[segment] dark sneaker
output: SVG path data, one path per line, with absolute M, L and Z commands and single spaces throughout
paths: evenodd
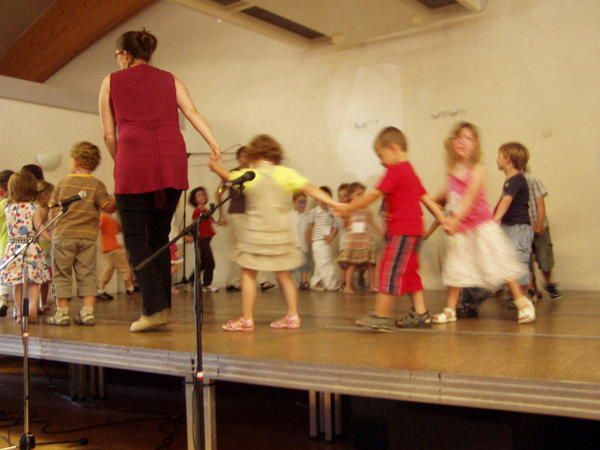
M 417 314 L 412 308 L 407 315 L 401 318 L 396 321 L 396 327 L 401 328 L 410 328 L 429 327 L 432 322 L 432 317 L 428 310 L 422 314 Z
M 299 290 L 303 290 L 303 291 L 307 290 L 311 290 L 310 289 L 309 283 L 305 282 L 306 283 L 300 283 L 299 288 Z
M 479 308 L 476 306 L 468 304 L 459 304 L 456 310 L 456 314 L 458 318 L 475 318 L 479 317 Z
M 545 286 L 545 289 L 548 294 L 553 300 L 557 300 L 562 298 L 562 295 L 558 289 L 557 290 L 556 284 L 552 283 Z
M 270 282 L 262 282 L 264 283 L 260 283 L 260 290 L 264 292 L 275 287 L 275 284 Z
M 101 294 L 96 295 L 96 299 L 100 301 L 109 301 L 114 299 L 115 298 L 111 295 L 105 292 L 104 292 Z
M 73 320 L 76 324 L 84 326 L 91 326 L 95 325 L 95 318 L 93 313 L 90 313 L 82 315 L 81 312 L 75 316 Z
M 390 331 L 395 329 L 394 319 L 386 317 L 379 316 L 372 312 L 369 312 L 368 315 L 358 319 L 355 322 L 356 325 L 382 331 L 390 330 Z
M 234 285 L 227 285 L 225 289 L 226 289 L 227 292 L 239 292 L 241 290 L 240 287 L 238 287 Z
M 2 304 L 0 307 L 0 317 L 5 317 L 7 314 L 8 308 L 7 304 Z
M 135 291 L 137 290 L 134 288 L 133 289 L 129 290 L 131 289 L 126 289 L 126 295 L 128 296 L 132 296 L 137 292 L 139 292 L 139 290 Z
M 51 316 L 46 319 L 46 323 L 50 325 L 61 326 L 69 326 L 71 322 L 71 320 L 68 314 L 64 314 L 60 313 L 62 312 L 56 311 L 54 315 Z

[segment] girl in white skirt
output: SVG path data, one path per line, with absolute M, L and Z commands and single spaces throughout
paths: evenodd
M 485 175 L 483 167 L 480 163 L 479 133 L 475 125 L 465 122 L 460 122 L 454 128 L 452 133 L 446 142 L 448 165 L 448 185 L 444 193 L 438 200 L 446 200 L 447 209 L 451 212 L 443 228 L 450 234 L 443 274 L 444 284 L 448 287 L 447 298 L 447 306 L 442 313 L 433 316 L 433 322 L 438 324 L 456 321 L 456 309 L 462 287 L 479 287 L 493 290 L 506 282 L 518 311 L 518 323 L 529 323 L 535 321 L 535 310 L 531 301 L 523 294 L 517 281 L 523 270 L 519 263 L 512 243 L 497 223 L 493 221 L 493 216 L 485 195 L 484 179 Z

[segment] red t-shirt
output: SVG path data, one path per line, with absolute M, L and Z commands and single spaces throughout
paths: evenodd
M 384 194 L 387 209 L 386 214 L 387 233 L 391 236 L 405 235 L 420 236 L 424 234 L 424 229 L 420 199 L 426 192 L 414 170 L 411 164 L 407 161 L 392 165 L 387 167 L 387 170 L 377 185 L 376 188 Z
M 202 221 L 199 225 L 199 236 L 201 239 L 205 238 L 209 238 L 215 235 L 216 233 L 212 224 L 214 219 L 210 218 L 211 219 Z M 200 208 L 198 207 L 194 209 L 193 216 L 193 220 L 196 220 L 200 216 L 201 212 L 206 211 L 206 208 Z

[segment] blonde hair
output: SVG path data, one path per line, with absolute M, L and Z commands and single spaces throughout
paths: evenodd
M 22 170 L 15 173 L 9 178 L 8 185 L 8 195 L 9 201 L 14 203 L 27 202 L 31 202 L 36 200 L 38 194 L 37 183 L 35 176 L 26 170 Z
M 406 137 L 402 131 L 395 127 L 384 127 L 381 131 L 380 131 L 375 139 L 374 144 L 375 149 L 389 146 L 391 144 L 395 144 L 399 146 L 404 152 L 408 151 L 408 146 L 407 142 Z
M 264 159 L 274 164 L 279 165 L 283 158 L 283 151 L 281 145 L 272 137 L 264 133 L 253 138 L 246 149 L 246 154 L 249 160 L 254 161 L 260 159 Z
M 100 149 L 95 145 L 85 140 L 74 145 L 71 150 L 70 155 L 79 165 L 83 169 L 91 171 L 94 171 L 100 163 L 101 159 Z
M 481 156 L 480 137 L 479 128 L 474 124 L 466 121 L 462 121 L 455 124 L 452 128 L 448 136 L 444 142 L 444 147 L 446 150 L 446 155 L 447 169 L 450 170 L 457 164 L 458 158 L 453 146 L 453 140 L 459 137 L 460 133 L 463 129 L 467 129 L 474 135 L 476 142 L 476 149 L 469 161 L 474 164 L 480 161 Z
M 505 157 L 510 160 L 515 169 L 522 171 L 526 169 L 529 158 L 529 152 L 527 148 L 522 144 L 518 142 L 509 142 L 500 146 L 499 151 Z

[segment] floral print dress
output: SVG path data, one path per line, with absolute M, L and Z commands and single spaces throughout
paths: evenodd
M 30 245 L 25 255 L 20 255 L 7 266 L 0 274 L 0 283 L 13 286 L 24 283 L 23 277 L 26 277 L 27 281 L 31 283 L 40 284 L 50 280 L 50 273 L 41 246 L 36 242 Z M 8 242 L 3 260 L 3 263 L 16 253 L 35 233 L 33 219 L 36 205 L 32 202 L 24 202 L 20 203 L 8 203 L 4 212 L 6 219 Z

